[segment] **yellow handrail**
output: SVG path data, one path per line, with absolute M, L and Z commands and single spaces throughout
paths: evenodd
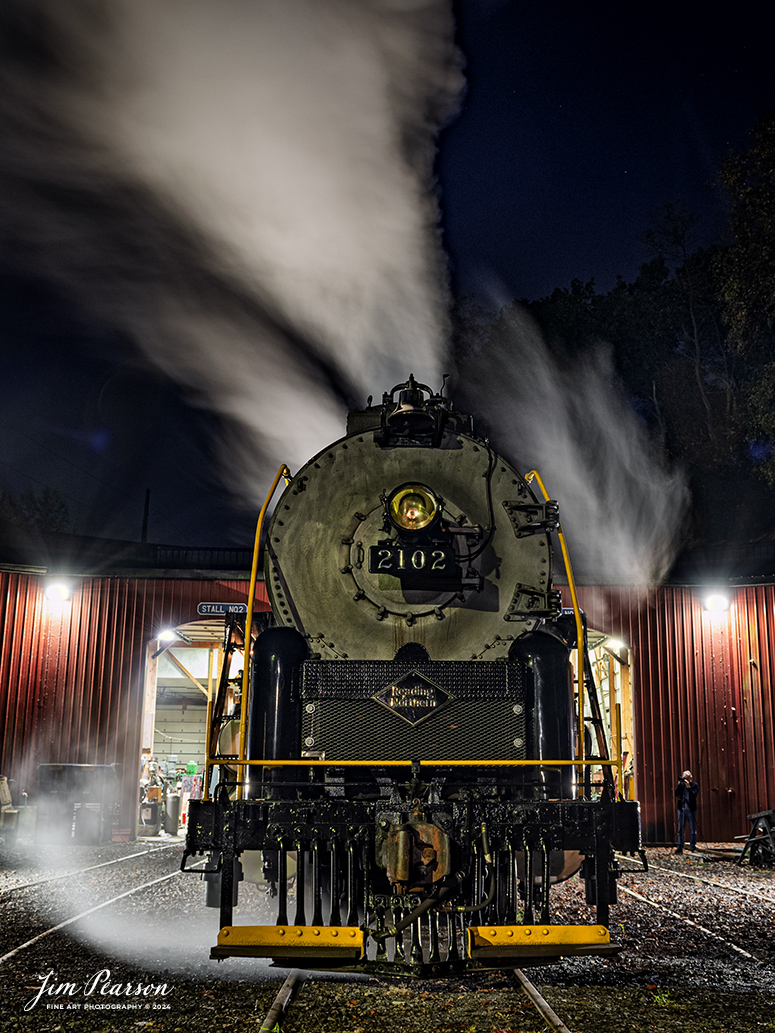
M 245 759 L 247 744 L 247 720 L 249 701 L 249 677 L 252 622 L 258 567 L 261 532 L 265 515 L 281 477 L 289 483 L 291 476 L 290 470 L 286 464 L 282 464 L 279 468 L 260 511 L 256 529 L 245 627 L 244 646 L 244 654 L 240 724 L 239 757 L 240 763 L 247 763 Z M 239 799 L 243 797 L 243 788 L 240 784 Z
M 322 760 L 305 758 L 277 760 L 272 759 L 238 760 L 230 757 L 212 761 L 214 765 L 226 765 L 234 767 L 256 766 L 277 767 L 388 767 L 411 766 L 414 762 L 410 760 L 383 760 L 379 759 L 359 760 Z M 594 759 L 581 761 L 577 759 L 549 760 L 542 759 L 494 760 L 488 759 L 466 760 L 420 760 L 418 764 L 422 767 L 459 767 L 492 766 L 508 767 L 513 766 L 555 767 L 568 766 L 617 766 L 617 760 Z
M 577 758 L 580 764 L 584 765 L 584 653 L 585 643 L 580 609 L 568 551 L 561 525 L 558 521 L 557 535 L 559 540 L 567 574 L 574 613 L 577 637 L 577 685 L 579 713 L 578 718 L 578 735 Z M 532 479 L 536 479 L 545 500 L 549 502 L 550 497 L 539 474 L 535 469 L 526 474 L 525 480 L 529 484 Z M 581 781 L 581 770 L 578 775 Z

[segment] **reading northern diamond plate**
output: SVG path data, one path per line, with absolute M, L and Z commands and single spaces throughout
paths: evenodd
M 389 684 L 372 697 L 411 725 L 416 726 L 438 709 L 450 698 L 450 694 L 415 670 L 407 673 L 397 680 Z

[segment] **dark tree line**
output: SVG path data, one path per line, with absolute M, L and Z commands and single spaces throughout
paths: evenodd
M 698 219 L 679 206 L 666 205 L 653 213 L 651 227 L 640 237 L 647 256 L 632 283 L 620 277 L 612 290 L 602 292 L 578 279 L 538 301 L 519 303 L 532 313 L 552 349 L 577 359 L 604 341 L 612 348 L 616 369 L 630 401 L 670 458 L 686 470 L 694 495 L 696 536 L 707 538 L 755 537 L 775 530 L 775 115 L 772 111 L 757 124 L 749 150 L 728 156 L 719 178 L 729 206 L 725 235 L 711 246 L 697 246 Z M 510 309 L 491 320 L 470 306 L 462 305 L 457 319 L 458 347 L 467 350 L 504 330 Z
M 65 499 L 58 490 L 46 486 L 37 491 L 31 490 L 16 495 L 10 492 L 0 492 L 0 533 L 10 527 L 16 527 L 41 533 L 51 532 L 66 533 L 71 530 L 69 510 Z

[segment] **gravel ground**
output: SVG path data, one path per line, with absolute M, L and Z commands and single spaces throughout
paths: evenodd
M 619 884 L 663 906 L 661 911 L 623 892 L 613 913 L 612 934 L 625 948 L 617 959 L 572 959 L 526 972 L 574 1033 L 596 1033 L 608 1025 L 622 1031 L 720 1031 L 732 1033 L 775 1029 L 775 872 L 741 869 L 711 853 L 679 856 L 665 850 L 649 850 L 650 873 L 624 875 Z M 207 1030 L 257 1030 L 286 974 L 259 961 L 235 958 L 218 965 L 207 957 L 217 933 L 217 912 L 202 907 L 202 886 L 195 876 L 176 875 L 38 941 L 1 964 L 0 1026 L 21 1033 L 84 1033 L 118 1029 L 195 1033 Z M 412 982 L 309 976 L 287 1018 L 283 1033 L 364 1033 L 433 1030 L 443 1033 L 530 1033 L 546 1028 L 510 975 L 498 973 L 463 980 Z M 48 848 L 40 857 L 23 841 L 13 850 L 0 853 L 0 956 L 40 932 L 139 883 L 158 879 L 178 869 L 180 846 L 96 870 L 80 877 L 8 894 L 13 886 L 138 852 L 150 844 L 115 844 L 99 847 Z M 580 882 L 571 879 L 557 895 L 557 920 L 589 920 Z M 268 921 L 264 898 L 255 886 L 243 887 L 238 922 Z M 125 986 L 164 987 L 165 993 L 126 997 L 100 991 Z M 716 934 L 715 939 L 672 915 L 683 915 Z M 708 883 L 713 881 L 748 891 L 746 896 Z M 73 994 L 55 992 L 59 983 L 73 983 Z M 82 992 L 97 977 L 91 994 Z M 746 958 L 733 945 L 754 956 Z

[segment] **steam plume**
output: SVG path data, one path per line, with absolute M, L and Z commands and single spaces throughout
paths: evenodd
M 562 525 L 570 546 L 574 572 L 589 583 L 618 583 L 646 587 L 661 581 L 675 557 L 689 496 L 681 473 L 669 470 L 627 401 L 618 382 L 607 346 L 567 363 L 549 352 L 538 328 L 525 312 L 515 307 L 502 316 L 498 333 L 475 355 L 469 354 L 460 366 L 461 381 L 469 387 L 475 410 L 485 415 L 492 429 L 494 444 L 519 463 L 522 473 L 537 467 L 552 498 L 559 500 Z
M 446 292 L 431 174 L 435 130 L 451 111 L 461 80 L 447 0 L 158 0 L 7 0 L 0 15 L 5 41 L 0 86 L 0 129 L 6 144 L 0 164 L 0 232 L 6 257 L 15 270 L 44 279 L 74 298 L 88 318 L 129 336 L 150 359 L 184 385 L 196 403 L 226 416 L 242 453 L 274 465 L 280 458 L 297 465 L 342 432 L 343 404 L 406 378 L 409 367 L 431 384 L 439 378 Z M 253 470 L 245 487 L 254 499 L 264 491 Z

